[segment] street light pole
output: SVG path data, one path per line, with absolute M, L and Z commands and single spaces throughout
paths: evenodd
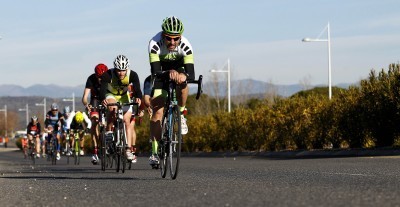
M 26 127 L 29 123 L 29 113 L 28 104 L 26 104 L 26 108 L 24 109 L 19 109 L 19 111 L 26 111 Z
M 227 64 L 227 68 L 229 69 L 225 70 L 210 70 L 210 72 L 226 72 L 228 77 L 228 112 L 231 112 L 231 89 L 230 85 L 231 83 L 230 66 L 230 60 L 228 57 Z
M 5 114 L 5 137 L 7 137 L 7 105 L 4 105 L 4 109 L 0 109 L 1 112 L 2 110 Z
M 72 110 L 75 111 L 75 96 L 73 91 L 72 96 L 73 97 L 69 99 L 65 98 L 67 99 L 61 99 L 64 101 L 71 101 L 73 106 L 72 105 Z
M 43 103 L 37 103 L 34 105 L 39 106 L 43 106 L 44 110 L 43 117 L 43 121 L 45 121 L 46 117 L 46 98 L 44 98 Z
M 326 29 L 327 31 L 327 39 L 319 39 L 319 37 L 315 38 L 317 39 L 309 38 L 303 38 L 302 42 L 327 42 L 328 46 L 328 76 L 329 94 L 329 99 L 333 98 L 332 97 L 332 91 L 331 74 L 331 52 L 330 35 L 330 26 L 329 21 L 327 25 L 321 33 L 322 34 Z

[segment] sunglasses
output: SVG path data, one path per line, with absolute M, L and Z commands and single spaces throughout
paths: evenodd
M 164 36 L 167 41 L 172 41 L 172 39 L 175 41 L 179 41 L 181 37 L 180 36 L 176 37 L 173 37 L 165 35 L 166 36 Z

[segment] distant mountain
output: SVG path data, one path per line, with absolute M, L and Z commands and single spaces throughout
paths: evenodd
M 74 93 L 76 97 L 80 97 L 83 95 L 84 85 L 80 85 L 75 87 L 61 86 L 60 86 L 52 84 L 49 85 L 37 84 L 26 88 L 16 85 L 0 85 L 0 96 L 40 96 L 56 98 L 68 97 L 72 97 L 72 93 Z
M 244 80 L 231 81 L 231 96 L 240 96 L 246 94 L 274 94 L 279 95 L 284 97 L 288 97 L 300 91 L 310 89 L 321 85 L 307 85 L 309 86 L 298 84 L 282 85 L 269 83 L 261 81 L 250 79 L 242 79 Z M 208 94 L 212 96 L 218 95 L 221 96 L 226 96 L 227 92 L 227 82 L 217 82 L 215 83 L 206 83 L 204 86 L 204 93 Z M 348 88 L 351 84 L 341 84 L 335 86 L 343 88 Z M 191 92 L 195 92 L 195 90 L 191 90 Z
M 18 85 L 0 85 L 0 97 L 5 96 L 17 97 L 20 96 L 36 96 L 56 98 L 65 98 L 72 97 L 72 93 L 79 98 L 83 96 L 84 85 L 80 85 L 73 87 L 65 86 L 61 86 L 53 84 L 48 85 L 38 84 L 25 88 Z M 314 88 L 316 86 L 304 86 L 299 84 L 283 85 L 278 85 L 251 79 L 235 80 L 231 82 L 231 95 L 236 96 L 244 94 L 260 94 L 273 93 L 285 97 L 290 96 L 302 90 Z M 219 96 L 226 96 L 227 92 L 227 82 L 205 82 L 203 84 L 203 92 L 212 96 L 218 95 Z M 190 88 L 190 93 L 195 93 L 197 89 L 191 83 Z M 338 87 L 344 88 L 348 88 L 351 84 L 339 84 Z

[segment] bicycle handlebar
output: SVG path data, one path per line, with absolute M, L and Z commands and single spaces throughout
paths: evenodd
M 203 86 L 202 81 L 203 77 L 201 74 L 198 79 L 199 80 L 196 80 L 186 81 L 187 84 L 197 84 L 198 88 L 197 86 L 196 100 L 197 100 L 201 97 L 200 96 L 203 92 L 202 87 L 203 89 Z M 168 76 L 166 75 L 166 71 L 160 71 L 156 73 L 155 76 L 161 78 L 167 78 L 167 76 L 169 80 L 170 80 Z
M 107 106 L 118 106 L 119 108 L 123 106 L 137 105 L 138 107 L 138 103 L 132 103 L 134 102 L 130 103 L 122 103 L 116 102 L 114 103 L 108 103 Z
M 133 109 L 132 111 L 132 115 L 135 116 L 137 116 L 139 113 L 139 104 L 135 102 L 127 103 L 122 103 L 117 102 L 113 103 L 108 103 L 107 106 L 117 106 L 119 109 L 123 107 L 124 106 L 136 106 L 135 108 L 136 110 Z
M 197 100 L 201 97 L 199 96 L 203 93 L 202 86 L 203 88 L 202 81 L 203 77 L 201 74 L 198 79 L 198 80 L 187 81 L 188 84 L 197 84 L 197 88 L 196 99 Z

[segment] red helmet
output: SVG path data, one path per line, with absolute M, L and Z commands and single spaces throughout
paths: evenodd
M 107 71 L 108 69 L 108 68 L 105 64 L 101 63 L 97 65 L 96 65 L 95 69 L 95 73 L 97 77 L 101 77 L 103 73 Z

